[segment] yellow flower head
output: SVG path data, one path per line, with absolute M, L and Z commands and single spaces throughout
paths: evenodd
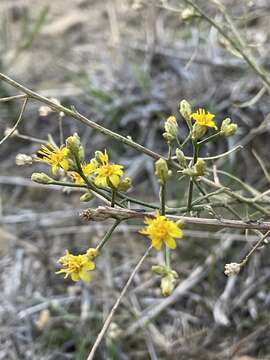
M 91 279 L 89 272 L 90 271 L 95 269 L 95 263 L 89 259 L 89 258 L 86 254 L 80 255 L 76 255 L 70 254 L 66 249 L 66 254 L 57 261 L 61 264 L 62 264 L 63 268 L 64 269 L 59 270 L 56 274 L 65 273 L 65 278 L 66 278 L 70 275 L 72 280 L 75 281 L 83 280 L 85 282 L 89 282 Z
M 109 158 L 107 153 L 105 149 L 104 154 L 102 152 L 99 156 L 100 165 L 98 167 L 95 171 L 96 178 L 95 179 L 95 185 L 99 187 L 107 187 L 107 186 L 116 188 L 118 187 L 120 182 L 120 178 L 123 174 L 123 167 L 122 165 L 114 164 L 110 164 L 109 162 Z
M 96 165 L 92 162 L 91 162 L 87 164 L 83 164 L 82 167 L 83 174 L 87 177 L 94 173 L 94 172 L 96 169 Z M 83 178 L 76 172 L 71 172 L 71 175 L 75 183 L 76 184 L 81 185 L 85 183 Z
M 154 219 L 146 217 L 144 222 L 147 226 L 143 229 L 139 231 L 141 234 L 146 235 L 151 239 L 152 245 L 155 249 L 159 251 L 162 247 L 162 243 L 165 243 L 169 248 L 174 249 L 176 248 L 176 243 L 174 238 L 182 238 L 183 234 L 182 230 L 179 227 L 176 223 L 168 219 L 166 216 L 160 215 L 158 210 Z
M 192 113 L 191 116 L 196 122 L 198 124 L 202 126 L 204 126 L 217 129 L 216 123 L 215 123 L 214 119 L 215 115 L 209 112 L 205 111 L 206 110 L 201 108 L 197 110 L 197 112 Z
M 60 148 L 57 146 L 53 144 L 50 143 L 46 145 L 48 146 L 42 145 L 41 149 L 37 153 L 39 157 L 38 161 L 41 161 L 46 163 L 50 165 L 52 170 L 52 174 L 55 175 L 60 168 L 65 169 L 63 170 L 67 171 L 69 166 L 68 159 L 68 155 L 69 151 L 66 147 L 62 147 Z

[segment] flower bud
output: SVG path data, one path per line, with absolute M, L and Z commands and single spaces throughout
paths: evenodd
M 161 280 L 161 287 L 162 295 L 166 297 L 167 296 L 171 295 L 175 287 L 175 284 L 176 280 L 173 274 L 171 273 L 167 274 L 169 275 L 164 276 Z
M 32 165 L 33 161 L 32 157 L 25 154 L 21 154 L 21 153 L 16 155 L 16 165 L 21 166 Z
M 192 140 L 198 140 L 204 136 L 207 131 L 207 127 L 199 124 L 197 122 L 193 125 L 192 130 Z
M 124 191 L 124 192 L 131 188 L 132 184 L 132 181 L 130 177 L 128 177 L 124 178 L 121 182 L 120 180 L 120 183 L 118 187 L 118 191 Z
M 160 184 L 163 185 L 166 183 L 171 174 L 169 171 L 166 160 L 165 160 L 161 158 L 155 162 L 155 174 L 157 177 Z
M 225 267 L 224 274 L 228 276 L 231 276 L 236 275 L 240 272 L 241 268 L 241 264 L 237 263 L 228 263 L 230 264 L 226 264 Z
M 174 141 L 175 139 L 176 138 L 172 135 L 166 132 L 165 132 L 161 135 L 163 135 L 163 137 L 166 141 L 167 142 L 169 143 Z
M 76 132 L 73 136 L 69 136 L 66 140 L 66 146 L 73 154 L 77 154 L 79 152 L 81 145 L 80 138 Z
M 167 275 L 168 271 L 167 267 L 163 265 L 153 265 L 151 269 L 152 271 L 153 272 L 159 275 L 163 276 Z
M 97 164 L 102 164 L 103 161 L 102 160 L 104 157 L 104 155 L 101 151 L 97 150 L 99 151 L 95 151 L 95 160 L 99 163 Z
M 176 150 L 176 156 L 177 160 L 181 167 L 185 168 L 187 165 L 186 159 L 184 154 L 183 151 L 178 148 Z
M 187 123 L 190 128 L 191 125 L 191 112 L 192 114 L 191 106 L 188 101 L 184 100 L 182 100 L 179 105 L 179 110 L 181 114 Z
M 84 147 L 82 146 L 80 146 L 78 153 L 78 157 L 80 162 L 82 163 L 85 159 L 85 154 Z
M 220 131 L 220 136 L 228 137 L 234 135 L 236 133 L 237 129 L 237 124 L 233 123 L 231 123 L 231 119 L 229 118 L 227 118 L 223 120 Z
M 194 167 L 195 167 L 196 175 L 197 176 L 203 176 L 205 173 L 206 166 L 205 162 L 201 159 L 198 159 Z
M 54 180 L 47 175 L 48 174 L 42 173 L 33 173 L 31 177 L 31 180 L 34 182 L 42 184 L 49 184 L 53 182 Z
M 89 248 L 86 253 L 87 257 L 91 260 L 95 259 L 99 254 L 99 251 L 95 248 Z
M 174 140 L 176 138 L 178 131 L 178 125 L 175 116 L 171 116 L 166 120 L 165 125 L 165 134 L 169 134 L 172 140 Z M 164 134 L 163 135 L 164 137 Z
M 84 193 L 80 198 L 80 201 L 83 202 L 88 202 L 94 198 L 94 197 L 93 193 L 89 191 L 89 192 Z
M 192 176 L 196 176 L 196 171 L 194 167 L 190 167 L 192 168 L 186 168 L 180 172 L 184 175 L 186 175 L 192 177 Z

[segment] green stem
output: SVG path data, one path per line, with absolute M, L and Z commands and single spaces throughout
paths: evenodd
M 114 189 L 112 189 L 111 205 L 111 207 L 113 207 L 115 206 L 116 193 L 118 192 Z
M 110 202 L 112 201 L 111 197 L 106 194 L 105 193 L 101 191 L 92 184 L 88 179 L 83 172 L 82 167 L 77 154 L 73 154 L 75 159 L 78 174 L 81 176 L 87 185 L 89 189 L 97 193 L 103 197 Z M 117 203 L 121 208 L 122 206 L 122 205 Z
M 168 143 L 168 161 L 170 161 L 172 157 L 172 145 L 169 141 Z
M 166 188 L 165 184 L 162 184 L 160 188 L 160 207 L 161 215 L 164 215 L 165 217 L 166 213 L 165 208 L 167 207 L 165 206 L 166 200 Z M 165 246 L 165 263 L 167 268 L 170 269 L 170 249 L 166 244 Z
M 162 186 L 161 184 L 160 191 L 160 207 L 161 215 L 165 215 L 165 205 L 166 191 L 165 184 L 163 184 Z
M 208 142 L 214 140 L 218 137 L 220 136 L 220 132 L 218 132 L 216 133 L 211 135 L 203 140 L 199 141 L 198 144 L 200 146 L 207 143 Z
M 99 252 L 106 243 L 111 236 L 116 227 L 118 226 L 121 221 L 122 220 L 116 220 L 114 224 L 111 227 L 106 233 L 103 238 L 97 246 L 96 248 L 97 252 L 98 250 Z
M 189 186 L 188 194 L 187 211 L 190 212 L 192 207 L 193 188 L 194 182 L 194 177 L 190 177 Z M 194 140 L 193 142 L 192 140 L 193 150 L 193 159 L 192 164 L 195 165 L 198 159 L 199 149 L 199 144 L 198 146 L 197 141 Z
M 194 177 L 193 181 L 196 186 L 201 194 L 205 197 L 205 199 L 209 205 L 210 208 L 214 216 L 219 219 L 220 217 L 215 211 L 212 207 L 211 202 L 207 196 L 208 195 L 201 186 L 195 178 Z
M 191 131 L 181 145 L 179 141 L 178 143 L 179 147 L 181 149 L 183 149 L 183 148 L 190 139 L 191 137 Z

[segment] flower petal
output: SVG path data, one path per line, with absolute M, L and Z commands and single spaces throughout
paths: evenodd
M 90 276 L 89 272 L 85 271 L 86 270 L 81 270 L 79 273 L 79 277 L 82 281 L 87 282 L 89 282 L 91 280 L 91 276 Z
M 171 249 L 175 249 L 176 248 L 176 244 L 175 240 L 171 237 L 166 237 L 168 238 L 164 239 L 165 244 Z
M 74 272 L 73 272 L 69 275 L 71 275 L 71 279 L 76 282 L 77 281 L 81 280 L 80 279 L 80 277 L 78 273 Z

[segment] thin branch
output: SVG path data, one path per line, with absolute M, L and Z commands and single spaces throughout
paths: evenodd
M 199 7 L 196 3 L 191 0 L 182 0 L 187 4 L 194 8 L 197 12 L 219 32 L 230 44 L 242 57 L 246 62 L 254 71 L 261 79 L 269 91 L 270 87 L 270 80 L 267 73 L 258 65 L 256 61 L 251 54 L 247 52 L 246 48 L 243 48 L 237 36 L 237 40 L 234 40 L 216 21 Z M 180 12 L 180 10 L 176 9 L 172 9 L 173 11 Z M 234 27 L 233 32 L 237 31 Z
M 19 99 L 23 99 L 27 98 L 27 95 L 21 94 L 20 95 L 16 95 L 8 97 L 0 98 L 0 102 L 7 102 L 13 100 Z
M 110 137 L 115 140 L 119 141 L 131 147 L 136 150 L 145 154 L 157 160 L 160 158 L 166 158 L 161 155 L 135 142 L 129 138 L 125 137 L 106 128 L 98 124 L 84 116 L 78 112 L 74 108 L 70 109 L 54 102 L 47 98 L 39 94 L 20 84 L 14 80 L 0 72 L 0 79 L 1 79 L 10 85 L 20 90 L 24 93 L 28 95 L 28 97 L 36 100 L 48 105 L 50 107 L 58 112 L 62 112 L 66 115 L 78 120 L 88 126 Z M 173 163 L 176 168 L 178 168 L 177 164 Z
M 127 209 L 119 208 L 115 207 L 115 208 L 100 206 L 98 208 L 94 209 L 89 208 L 81 212 L 80 216 L 89 221 L 102 221 L 111 218 L 121 220 L 133 219 L 136 218 L 141 219 L 145 217 L 153 218 L 156 216 L 154 212 L 139 211 Z M 245 229 L 270 230 L 270 222 L 248 221 L 247 222 L 238 220 L 217 219 L 188 217 L 186 216 L 168 215 L 167 213 L 167 217 L 175 221 L 180 220 L 187 224 L 195 224 L 207 226 L 211 225 L 212 226 Z
M 20 113 L 16 122 L 14 126 L 10 130 L 0 141 L 0 145 L 2 145 L 8 138 L 12 136 L 12 135 L 15 131 L 20 123 L 22 119 L 25 108 L 28 101 L 28 97 L 26 97 L 23 103 Z
M 145 259 L 148 255 L 152 248 L 152 246 L 150 246 L 139 261 L 134 269 L 131 274 L 120 294 L 110 312 L 106 319 L 100 332 L 87 358 L 87 360 L 93 360 L 97 349 L 107 331 L 109 326 L 116 311 L 120 304 L 122 299 L 127 291 L 134 277 L 138 271 Z

